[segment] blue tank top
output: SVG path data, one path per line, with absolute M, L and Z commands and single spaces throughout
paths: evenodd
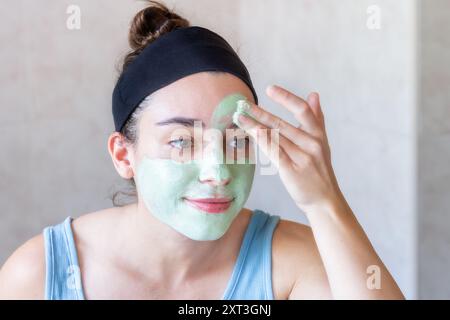
M 271 215 L 259 209 L 254 209 L 243 238 L 238 256 L 230 279 L 221 299 L 228 300 L 274 300 L 272 286 L 272 238 L 274 230 L 280 219 L 278 215 Z M 80 269 L 71 225 L 73 219 L 70 215 L 62 223 L 47 227 L 43 230 L 45 246 L 46 272 L 45 291 L 45 300 L 84 300 Z

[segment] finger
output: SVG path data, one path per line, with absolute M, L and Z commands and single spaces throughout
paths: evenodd
M 263 108 L 249 101 L 248 102 L 249 109 L 246 112 L 252 116 L 256 120 L 264 125 L 269 128 L 275 129 L 279 129 L 281 134 L 282 134 L 287 138 L 295 142 L 295 141 L 301 139 L 300 134 L 301 130 L 295 127 L 288 122 L 263 109 Z
M 238 118 L 238 126 L 251 136 L 258 146 L 266 155 L 269 159 L 277 168 L 288 165 L 292 161 L 283 147 L 283 145 L 287 145 L 289 141 L 288 139 L 279 134 L 279 130 L 275 129 L 271 129 L 266 127 L 254 119 L 242 114 Z
M 294 165 L 298 167 L 306 167 L 310 166 L 314 158 L 314 154 L 310 154 L 279 133 L 279 129 L 272 129 L 265 126 L 250 117 L 240 118 L 242 122 L 238 125 L 249 134 L 257 143 L 257 144 L 273 163 L 279 168 L 280 164 L 285 166 L 290 165 Z M 267 133 L 269 133 L 269 138 L 267 137 Z
M 319 95 L 317 92 L 313 92 L 308 95 L 307 101 L 311 108 L 317 120 L 322 127 L 322 130 L 324 127 L 324 118 L 323 113 L 321 108 Z
M 262 124 L 269 128 L 275 129 L 279 129 L 280 134 L 287 138 L 294 144 L 300 147 L 307 152 L 313 154 L 316 152 L 318 141 L 307 133 L 301 129 L 295 127 L 288 122 L 280 118 L 265 110 L 259 106 L 249 101 L 249 114 L 256 120 Z
M 328 141 L 325 123 L 324 115 L 321 107 L 319 94 L 315 92 L 313 92 L 309 94 L 308 99 L 308 103 L 310 104 L 311 108 L 312 109 L 322 128 L 323 135 L 323 139 L 322 140 L 324 141 L 325 145 L 328 145 Z
M 305 167 L 309 166 L 313 159 L 312 155 L 307 152 L 297 145 L 295 144 L 290 140 L 281 135 L 279 135 L 279 139 L 281 148 L 283 149 L 291 160 L 291 162 L 297 166 L 298 167 Z
M 268 87 L 266 91 L 267 95 L 276 102 L 280 104 L 293 113 L 297 121 L 299 121 L 303 129 L 314 136 L 320 136 L 320 127 L 318 122 L 315 116 L 310 107 L 306 101 L 287 90 L 278 86 L 274 85 Z

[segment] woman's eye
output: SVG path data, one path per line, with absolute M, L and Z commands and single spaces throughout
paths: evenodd
M 192 139 L 190 138 L 186 138 L 180 137 L 179 139 L 173 140 L 169 142 L 169 144 L 176 148 L 181 149 L 191 148 L 193 143 Z
M 240 149 L 245 148 L 245 146 L 249 144 L 249 137 L 247 136 L 243 138 L 242 137 L 238 137 L 234 136 L 231 142 L 232 147 L 235 148 Z

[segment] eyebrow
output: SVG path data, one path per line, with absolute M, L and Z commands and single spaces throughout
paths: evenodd
M 201 119 L 192 118 L 180 117 L 173 117 L 156 123 L 156 125 L 161 126 L 169 125 L 174 124 L 179 124 L 188 127 L 194 127 L 195 121 L 199 121 L 202 123 L 202 127 L 205 127 L 205 125 Z M 232 122 L 231 123 L 226 129 L 239 129 L 239 126 Z
M 156 123 L 156 125 L 161 126 L 169 125 L 174 124 L 179 124 L 188 127 L 194 127 L 195 121 L 199 121 L 202 123 L 202 127 L 206 126 L 205 125 L 202 121 L 201 119 L 190 118 L 182 117 L 173 117 Z

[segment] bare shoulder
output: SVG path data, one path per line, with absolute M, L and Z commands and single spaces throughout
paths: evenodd
M 294 245 L 298 248 L 298 245 L 305 246 L 309 247 L 315 245 L 312 229 L 308 226 L 304 224 L 284 219 L 280 219 L 280 220 L 274 232 L 274 242 L 276 242 L 280 245 L 283 245 L 280 247 L 286 249 L 286 246 Z
M 273 276 L 274 290 L 276 297 L 282 299 L 293 298 L 293 293 L 295 293 L 295 298 L 322 298 L 328 296 L 328 285 L 326 273 L 316 244 L 312 230 L 309 226 L 289 220 L 285 220 L 281 219 L 273 234 Z
M 311 228 L 308 226 L 303 224 L 288 220 L 281 219 L 274 232 L 273 239 L 273 254 L 274 266 L 278 266 L 283 267 L 283 273 L 289 275 L 291 279 L 288 280 L 296 279 L 300 273 L 304 272 L 307 267 L 308 269 L 311 265 L 321 263 Z
M 46 266 L 45 255 L 44 235 L 42 233 L 30 239 L 15 250 L 0 269 L 0 299 L 44 299 L 45 289 Z M 121 212 L 120 208 L 110 208 L 84 214 L 73 221 L 77 226 L 78 234 L 88 234 L 89 232 L 110 220 L 110 217 Z
M 7 260 L 0 270 L 0 299 L 44 299 L 45 277 L 45 257 L 44 240 L 43 233 L 32 238 L 19 247 Z

